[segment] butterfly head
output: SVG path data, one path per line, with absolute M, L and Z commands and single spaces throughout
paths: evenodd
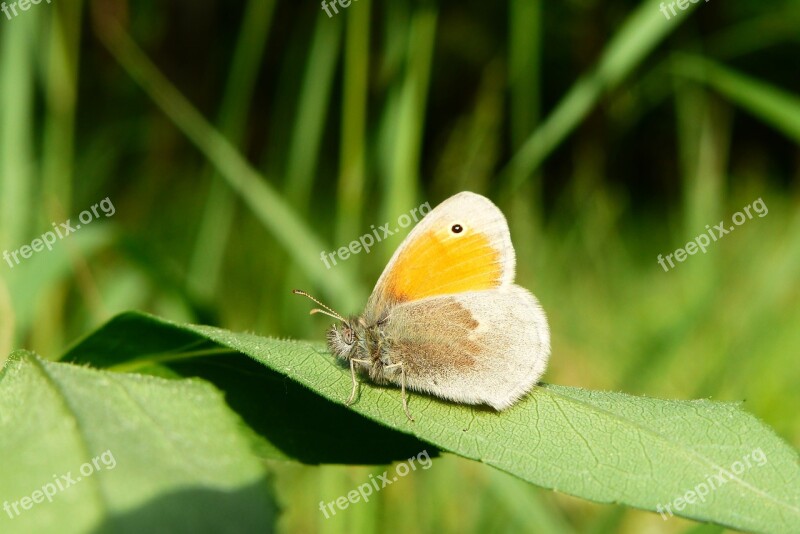
M 348 360 L 356 356 L 359 344 L 359 340 L 363 338 L 363 329 L 364 327 L 362 318 L 352 318 L 348 320 L 343 320 L 340 325 L 332 325 L 327 332 L 327 343 L 330 351 L 337 357 L 343 359 Z M 361 330 L 362 335 L 358 334 Z
M 355 344 L 355 334 L 348 322 L 343 322 L 341 326 L 333 325 L 327 332 L 327 344 L 331 352 L 338 358 L 346 359 L 352 351 Z
M 312 309 L 310 314 L 322 313 L 340 321 L 340 325 L 332 325 L 327 333 L 327 344 L 329 349 L 336 357 L 347 360 L 355 357 L 359 339 L 364 337 L 358 334 L 360 330 L 362 334 L 366 324 L 363 318 L 357 317 L 345 318 L 304 291 L 298 290 L 293 290 L 293 293 L 307 297 L 320 306 L 321 308 Z

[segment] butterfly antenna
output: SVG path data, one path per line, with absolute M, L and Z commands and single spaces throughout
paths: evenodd
M 301 290 L 294 289 L 292 292 L 295 294 L 304 296 L 308 298 L 323 308 L 324 309 L 312 309 L 309 314 L 322 313 L 343 322 L 348 322 L 342 316 L 306 292 Z

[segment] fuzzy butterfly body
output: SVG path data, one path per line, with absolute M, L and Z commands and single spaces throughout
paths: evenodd
M 424 217 L 396 251 L 378 281 L 362 315 L 345 319 L 334 312 L 329 314 L 341 320 L 341 326 L 333 325 L 327 335 L 329 349 L 336 356 L 349 362 L 353 376 L 353 391 L 348 403 L 354 399 L 356 388 L 355 371 L 365 372 L 375 383 L 400 385 L 403 391 L 403 404 L 408 416 L 405 388 L 428 393 L 447 400 L 470 404 L 487 404 L 498 410 L 506 409 L 528 392 L 544 373 L 550 351 L 549 330 L 545 315 L 533 294 L 514 284 L 515 258 L 507 223 L 501 211 L 485 197 L 469 192 L 462 192 L 446 200 Z

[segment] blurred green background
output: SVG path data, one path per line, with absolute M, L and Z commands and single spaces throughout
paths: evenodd
M 289 293 L 303 287 L 342 313 L 359 312 L 384 265 L 408 229 L 327 270 L 319 253 L 336 249 L 427 201 L 432 206 L 463 189 L 486 194 L 507 214 L 518 259 L 518 283 L 536 294 L 550 318 L 554 349 L 545 382 L 666 398 L 738 401 L 796 447 L 800 444 L 800 282 L 800 97 L 800 1 L 702 2 L 667 19 L 656 2 L 573 0 L 547 4 L 540 0 L 379 2 L 359 0 L 329 18 L 317 2 L 58 1 L 0 19 L 0 251 L 16 250 L 107 197 L 116 210 L 15 266 L 0 262 L 0 361 L 14 348 L 28 348 L 55 360 L 76 340 L 122 310 L 139 309 L 170 318 L 273 336 L 321 339 L 329 319 L 308 316 L 309 302 Z M 351 507 L 328 520 L 318 511 L 319 500 L 332 501 L 386 467 L 272 465 L 283 532 L 718 532 L 683 520 L 587 502 L 533 487 L 485 466 L 443 454 L 429 470 L 414 472 L 370 502 Z M 770 210 L 666 273 L 655 261 L 760 198 Z

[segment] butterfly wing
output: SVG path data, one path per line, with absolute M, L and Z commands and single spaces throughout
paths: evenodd
M 392 306 L 434 296 L 497 288 L 511 284 L 514 278 L 515 260 L 507 222 L 501 211 L 488 198 L 469 192 L 463 192 L 448 198 L 423 218 L 396 251 L 376 284 L 365 311 L 367 322 L 374 322 L 384 317 Z
M 508 407 L 531 389 L 544 372 L 550 352 L 549 330 L 545 315 L 534 295 L 514 284 L 499 289 L 468 292 L 402 303 L 391 309 L 387 317 L 385 332 L 391 341 L 390 358 L 392 363 L 402 362 L 407 387 L 453 401 L 471 404 L 487 404 L 499 410 Z M 386 380 L 400 384 L 400 375 L 395 371 Z

